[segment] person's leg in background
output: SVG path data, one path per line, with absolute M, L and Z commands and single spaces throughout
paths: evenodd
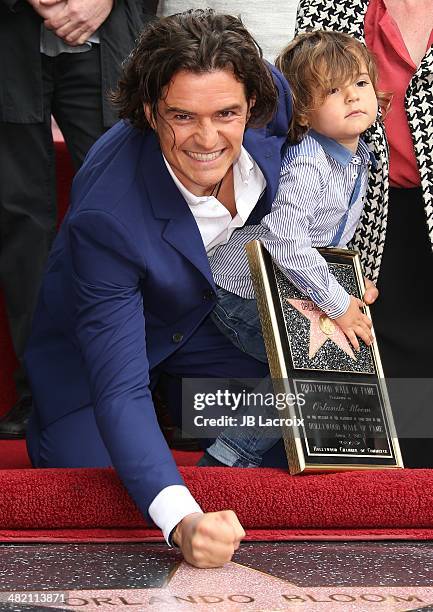
M 19 364 L 15 379 L 18 401 L 0 422 L 0 437 L 23 437 L 31 405 L 31 393 L 22 363 L 24 349 L 29 335 L 32 317 L 41 278 L 56 226 L 55 161 L 51 130 L 52 63 L 48 57 L 43 66 L 44 100 L 44 122 L 36 124 L 22 124 L 0 123 L 0 283 L 5 295 L 6 309 L 13 345 Z
M 52 113 L 58 124 L 63 135 L 74 165 L 75 170 L 79 169 L 88 151 L 93 144 L 103 133 L 106 129 L 103 124 L 100 45 L 94 44 L 90 50 L 83 53 L 62 53 L 54 58 L 54 76 L 56 85 L 53 96 L 52 107 Z
M 83 53 L 62 53 L 54 58 L 41 55 L 44 90 L 45 114 L 44 123 L 34 125 L 0 124 L 0 156 L 5 159 L 2 169 L 0 192 L 0 282 L 4 289 L 11 332 L 15 351 L 20 363 L 16 376 L 16 385 L 19 401 L 0 422 L 0 438 L 24 437 L 27 422 L 31 408 L 31 393 L 22 363 L 22 357 L 29 334 L 33 312 L 42 275 L 55 232 L 57 221 L 55 159 L 51 128 L 51 112 L 56 119 L 63 134 L 76 171 L 80 167 L 89 148 L 104 131 L 102 113 L 100 52 L 99 45 L 94 45 L 91 50 Z
M 399 435 L 404 467 L 433 467 L 433 330 L 433 254 L 427 231 L 423 199 L 420 189 L 399 189 L 391 188 L 388 215 L 386 239 L 378 283 L 379 298 L 372 308 L 372 315 L 385 376 L 388 381 L 389 393 Z

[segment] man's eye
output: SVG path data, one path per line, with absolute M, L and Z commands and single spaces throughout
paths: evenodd
M 177 120 L 181 121 L 185 121 L 191 119 L 191 116 L 187 114 L 177 114 L 173 117 Z
M 233 116 L 234 115 L 233 111 L 229 110 L 225 110 L 227 111 L 221 111 L 219 114 L 220 117 L 225 118 L 229 118 Z

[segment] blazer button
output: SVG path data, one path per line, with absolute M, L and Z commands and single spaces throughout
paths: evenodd
M 175 343 L 180 343 L 183 339 L 183 334 L 179 332 L 175 332 L 172 337 L 172 341 Z
M 206 289 L 203 291 L 202 298 L 203 296 L 203 301 L 208 301 L 213 299 L 215 295 L 214 291 L 211 289 Z

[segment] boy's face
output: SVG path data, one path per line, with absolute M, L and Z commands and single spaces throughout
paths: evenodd
M 360 73 L 354 81 L 337 88 L 331 90 L 322 104 L 308 114 L 308 120 L 309 126 L 321 134 L 333 139 L 354 152 L 357 148 L 360 134 L 366 130 L 375 121 L 378 110 L 378 105 L 374 88 L 364 63 L 361 63 Z

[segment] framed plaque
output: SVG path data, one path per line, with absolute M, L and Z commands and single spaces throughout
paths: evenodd
M 282 410 L 288 421 L 299 425 L 282 427 L 290 473 L 399 468 L 403 465 L 376 340 L 370 348 L 359 338 L 360 351 L 355 351 L 338 325 L 292 284 L 273 262 L 269 254 L 258 240 L 246 244 L 247 253 L 255 291 L 274 390 L 298 398 Z M 327 262 L 331 272 L 348 293 L 362 299 L 365 289 L 359 254 L 348 249 L 318 249 Z M 370 317 L 367 305 L 364 312 Z

